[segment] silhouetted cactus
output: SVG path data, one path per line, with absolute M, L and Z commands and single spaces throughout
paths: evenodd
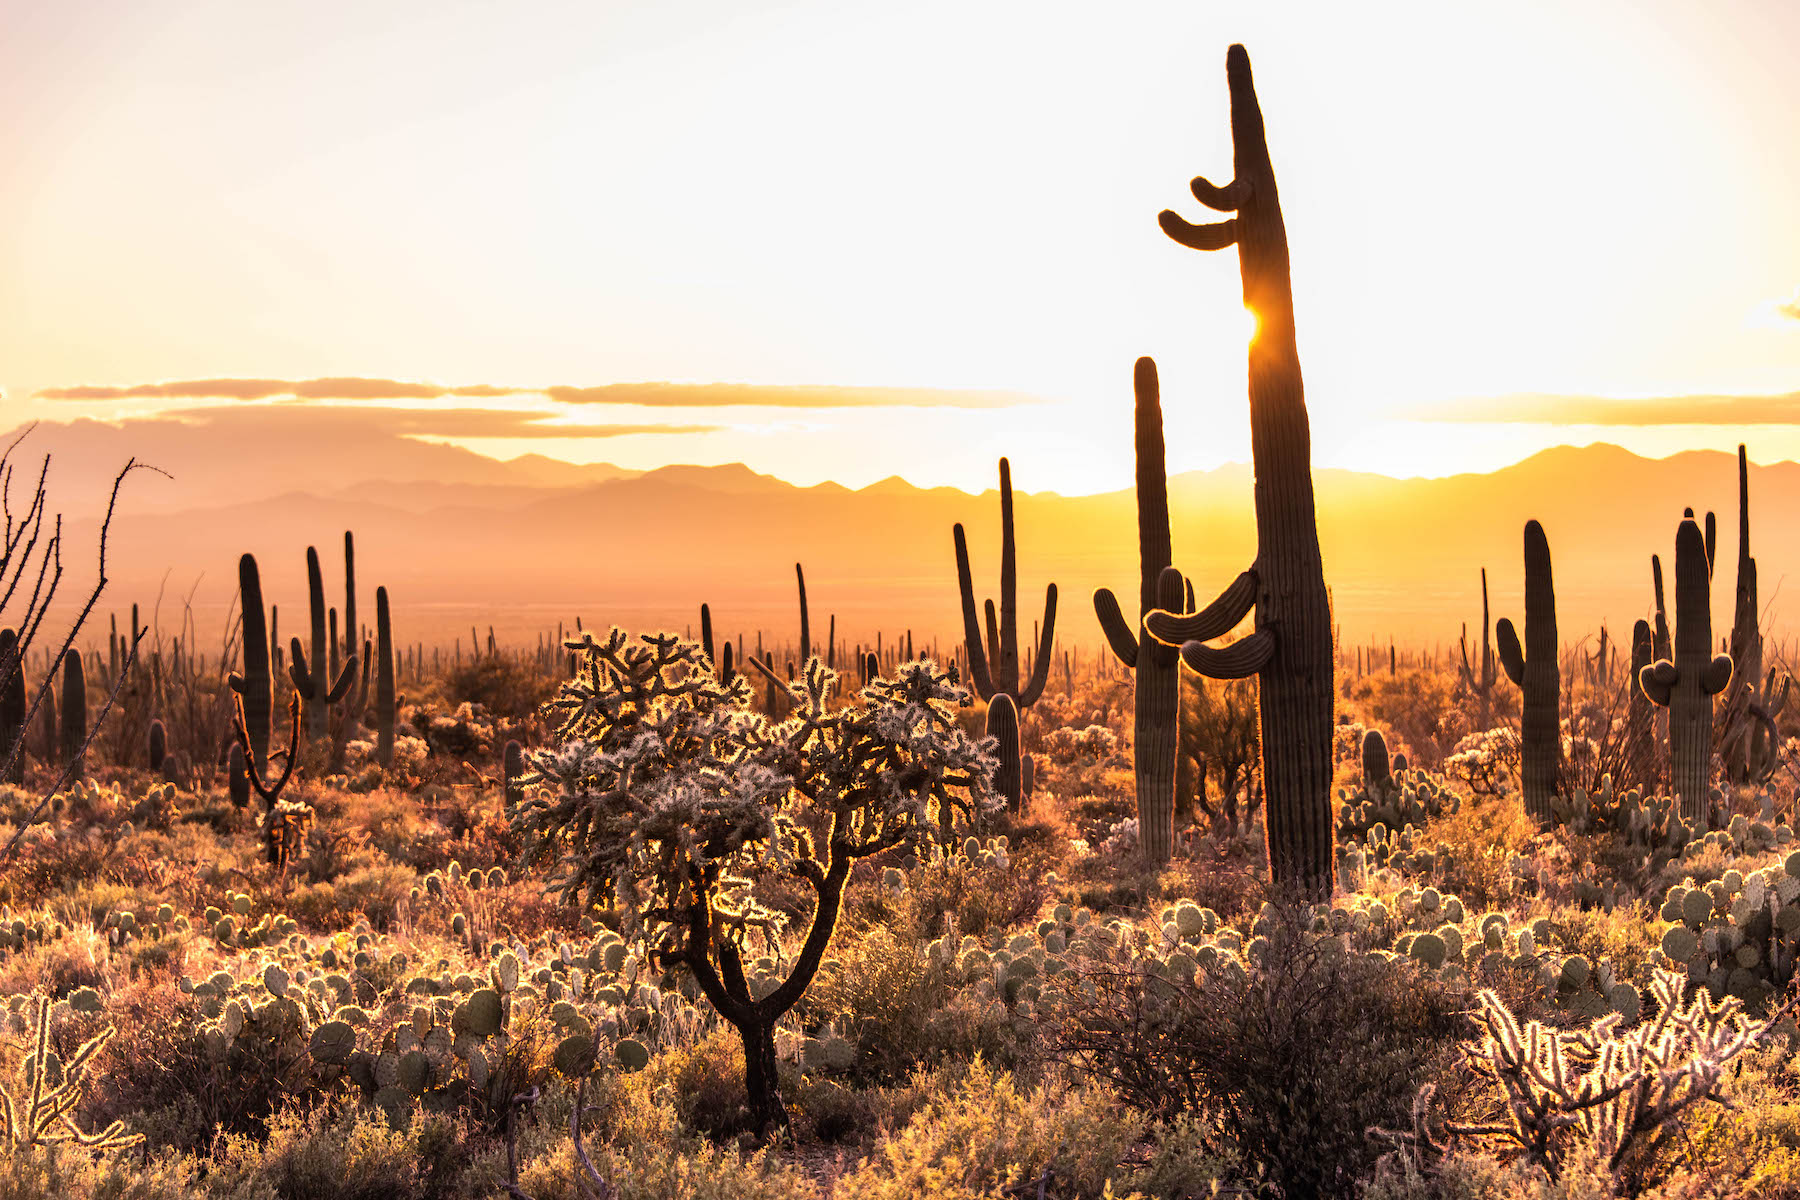
M 1738 551 L 1733 623 L 1728 644 L 1735 680 L 1721 710 L 1719 751 L 1726 776 L 1733 784 L 1751 782 L 1751 741 L 1763 722 L 1774 723 L 1766 707 L 1759 705 L 1758 684 L 1762 677 L 1763 648 L 1758 623 L 1757 563 L 1750 553 L 1747 453 L 1742 443 L 1738 449 Z
M 958 522 L 953 529 L 970 677 L 979 696 L 988 701 L 998 694 L 1010 695 L 1020 711 L 1030 706 L 1041 694 L 1046 680 L 1054 638 L 1057 592 L 1055 583 L 1047 584 L 1044 619 L 1040 631 L 1040 643 L 1029 680 L 1021 689 L 1017 629 L 1016 562 L 1010 465 L 1004 456 L 999 461 L 1002 538 L 1001 585 L 998 623 L 993 602 L 986 603 L 987 633 L 985 645 L 978 625 L 971 571 L 964 528 Z
M 1158 217 L 1164 232 L 1183 245 L 1208 251 L 1238 245 L 1243 302 L 1258 320 L 1248 353 L 1249 401 L 1259 550 L 1254 564 L 1204 610 L 1187 616 L 1159 610 L 1145 620 L 1153 637 L 1182 647 L 1183 661 L 1201 674 L 1226 680 L 1257 675 L 1269 858 L 1273 885 L 1318 901 L 1329 897 L 1333 887 L 1334 839 L 1331 790 L 1334 692 L 1330 600 L 1322 573 L 1310 465 L 1310 433 L 1296 342 L 1287 239 L 1248 55 L 1236 44 L 1227 55 L 1235 177 L 1225 188 L 1196 177 L 1191 191 L 1207 207 L 1237 215 L 1219 223 L 1194 227 L 1169 210 Z M 1233 628 L 1255 604 L 1256 631 L 1222 648 L 1205 645 Z
M 1010 812 L 1017 813 L 1022 810 L 1023 792 L 1018 711 L 1010 695 L 1003 692 L 995 695 L 989 702 L 986 719 L 986 731 L 988 736 L 996 739 L 998 768 L 994 782 L 995 790 L 1004 796 Z
M 1696 834 L 1706 833 L 1710 819 L 1710 761 L 1712 749 L 1712 697 L 1727 688 L 1732 676 L 1732 661 L 1728 655 L 1711 656 L 1712 642 L 1709 585 L 1704 538 L 1699 528 L 1690 517 L 1679 525 L 1676 544 L 1676 613 L 1674 661 L 1663 658 L 1641 672 L 1641 686 L 1651 701 L 1669 709 L 1670 781 L 1681 806 L 1682 818 Z
M 1136 474 L 1140 591 L 1136 622 L 1127 622 L 1113 593 L 1104 587 L 1093 593 L 1097 618 L 1119 662 L 1136 673 L 1133 753 L 1141 853 L 1152 865 L 1167 861 L 1173 850 L 1178 737 L 1180 714 L 1180 661 L 1176 649 L 1140 633 L 1144 614 L 1160 609 L 1181 609 L 1184 595 L 1184 577 L 1172 567 L 1163 428 L 1158 378 L 1154 361 L 1145 356 L 1137 361 L 1134 373 Z
M 357 621 L 354 544 L 353 531 L 346 530 L 344 536 L 344 552 L 346 573 L 344 618 L 342 648 L 344 656 L 348 657 L 356 652 L 361 633 Z
M 799 653 L 800 667 L 803 671 L 805 662 L 812 656 L 812 644 L 810 638 L 810 624 L 803 565 L 796 561 L 795 566 L 798 590 L 800 617 L 800 646 Z
M 323 681 L 326 677 L 309 672 L 303 661 L 303 648 L 298 638 L 290 639 L 289 677 L 296 692 L 305 702 L 305 723 L 309 740 L 316 725 L 321 727 L 320 737 L 329 736 L 329 709 L 343 700 L 354 682 L 357 661 L 354 656 L 344 661 L 336 677 L 327 689 Z M 320 654 L 316 651 L 313 655 L 316 664 Z M 328 643 L 321 640 L 321 647 Z
M 395 678 L 395 659 L 392 643 L 389 600 L 385 587 L 378 587 L 376 593 L 377 615 L 377 671 L 375 707 L 377 742 L 377 761 L 384 768 L 391 766 L 395 747 L 395 728 L 397 717 L 397 702 Z
M 1483 730 L 1492 726 L 1492 696 L 1497 677 L 1496 662 L 1491 648 L 1489 602 L 1486 570 L 1481 568 L 1482 601 L 1481 656 L 1478 670 L 1471 661 L 1465 622 L 1459 642 L 1461 658 L 1460 679 L 1465 690 L 1478 700 L 1478 723 Z
M 1654 662 L 1654 637 L 1649 623 L 1641 619 L 1634 624 L 1632 643 L 1631 668 L 1627 683 L 1628 696 L 1626 749 L 1633 777 L 1629 785 L 1647 793 L 1653 790 L 1655 782 L 1655 743 L 1652 719 L 1652 703 L 1644 691 L 1640 679 L 1643 670 Z
M 1392 766 L 1384 736 L 1379 730 L 1370 729 L 1365 732 L 1361 751 L 1365 789 L 1372 793 L 1379 787 L 1392 786 Z
M 0 630 L 0 671 L 6 672 L 0 679 L 0 768 L 11 764 L 5 775 L 5 781 L 20 786 L 24 777 L 24 754 L 14 755 L 14 749 L 24 737 L 27 714 L 24 661 L 15 662 L 10 670 L 6 669 L 7 660 L 17 655 L 18 639 L 16 630 L 9 627 Z
M 60 758 L 70 780 L 81 779 L 85 770 L 84 753 L 88 736 L 85 677 L 85 669 L 80 653 L 72 648 L 64 655 L 60 736 Z
M 290 640 L 289 676 L 305 703 L 305 728 L 308 741 L 323 739 L 328 733 L 328 706 L 341 698 L 341 693 L 335 696 L 330 693 L 338 690 L 330 671 L 327 617 L 320 563 L 316 549 L 308 546 L 307 557 L 311 633 L 310 668 L 303 659 L 302 646 L 298 638 Z M 349 680 L 337 680 L 347 688 Z
M 228 793 L 231 803 L 236 807 L 241 809 L 247 807 L 250 795 L 250 784 L 245 754 L 242 744 L 234 741 L 227 755 L 227 777 Z
M 1654 602 L 1653 661 L 1672 657 L 1672 646 L 1666 612 L 1663 576 L 1659 557 L 1653 553 L 1651 557 Z
M 148 765 L 152 772 L 161 772 L 167 750 L 166 729 L 159 717 L 152 720 L 148 729 L 147 742 Z
M 1525 642 L 1523 648 L 1511 619 L 1503 618 L 1495 626 L 1500 660 L 1509 678 L 1521 689 L 1521 780 L 1525 811 L 1545 827 L 1555 821 L 1551 803 L 1558 786 L 1561 759 L 1560 680 L 1554 587 L 1550 552 L 1542 526 L 1534 519 L 1524 526 L 1525 612 Z
M 242 653 L 242 672 L 230 675 L 230 688 L 241 698 L 250 751 L 249 758 L 257 770 L 267 761 L 272 715 L 272 689 L 269 627 L 265 620 L 258 568 L 253 555 L 246 553 L 240 557 L 239 571 Z

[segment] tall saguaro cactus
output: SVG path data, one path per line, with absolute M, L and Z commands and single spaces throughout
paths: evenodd
M 342 651 L 345 658 L 355 653 L 361 634 L 357 619 L 354 545 L 353 531 L 346 530 L 344 535 L 345 581 L 345 600 Z
M 1491 628 L 1487 576 L 1484 566 L 1481 571 L 1482 607 L 1481 652 L 1479 669 L 1471 662 L 1466 626 L 1464 625 L 1459 645 L 1461 655 L 1460 678 L 1464 688 L 1478 699 L 1479 723 L 1484 730 L 1492 725 L 1492 696 L 1497 677 L 1495 660 L 1491 646 L 1490 633 Z
M 1640 680 L 1643 670 L 1655 661 L 1653 652 L 1654 640 L 1650 624 L 1640 618 L 1634 625 L 1631 650 L 1631 667 L 1627 682 L 1628 699 L 1626 749 L 1633 776 L 1632 785 L 1647 795 L 1653 790 L 1656 781 L 1655 746 L 1652 718 L 1652 703 L 1644 691 Z
M 1521 689 L 1521 777 L 1524 805 L 1527 813 L 1544 826 L 1553 823 L 1552 799 L 1557 789 L 1561 758 L 1560 701 L 1560 675 L 1552 563 L 1546 537 L 1540 523 L 1532 519 L 1524 526 L 1525 612 L 1525 641 L 1523 647 L 1511 619 L 1501 618 L 1496 627 L 1500 661 L 1510 679 Z
M 1165 863 L 1173 853 L 1177 750 L 1180 710 L 1180 660 L 1176 650 L 1140 632 L 1143 615 L 1158 609 L 1181 609 L 1184 587 L 1182 575 L 1172 567 L 1163 428 L 1159 384 L 1154 360 L 1146 356 L 1137 361 L 1134 373 L 1136 470 L 1140 588 L 1138 622 L 1128 624 L 1111 589 L 1101 588 L 1094 593 L 1095 612 L 1118 661 L 1135 672 L 1134 768 L 1141 852 L 1149 863 Z
M 1727 776 L 1734 783 L 1748 783 L 1751 775 L 1750 745 L 1759 720 L 1774 721 L 1758 701 L 1757 685 L 1762 676 L 1762 641 L 1758 625 L 1757 561 L 1750 554 L 1749 496 L 1746 447 L 1741 443 L 1738 449 L 1738 554 L 1733 623 L 1728 644 L 1736 681 L 1730 690 L 1721 717 L 1721 756 Z
M 1040 642 L 1029 679 L 1021 689 L 1017 631 L 1016 566 L 1012 492 L 1008 459 L 999 459 L 1002 538 L 1001 587 L 998 622 L 992 600 L 986 602 L 987 636 L 985 644 L 977 617 L 972 576 L 964 528 L 959 522 L 953 529 L 970 678 L 981 698 L 990 701 L 996 694 L 1008 694 L 1021 711 L 1031 705 L 1043 692 L 1054 643 L 1057 590 L 1054 582 L 1047 585 L 1044 617 L 1040 632 Z
M 305 701 L 305 721 L 306 735 L 309 741 L 322 739 L 328 734 L 328 706 L 342 696 L 328 697 L 329 692 L 334 690 L 329 673 L 327 618 L 321 570 L 316 548 L 308 546 L 307 557 L 311 633 L 310 668 L 302 659 L 302 646 L 297 638 L 291 640 L 289 672 L 295 687 Z
M 242 649 L 242 672 L 230 675 L 229 685 L 241 698 L 249 749 L 246 759 L 250 769 L 260 771 L 267 764 L 272 717 L 272 686 L 270 662 L 270 637 L 265 618 L 258 568 L 253 555 L 246 553 L 240 557 L 239 571 Z
M 1734 669 L 1729 655 L 1711 656 L 1710 576 L 1704 536 L 1692 518 L 1682 520 L 1676 539 L 1676 611 L 1674 660 L 1661 659 L 1641 672 L 1641 686 L 1651 701 L 1669 709 L 1670 774 L 1683 819 L 1695 834 L 1705 833 L 1710 819 L 1710 761 L 1712 749 L 1712 698 L 1729 687 Z
M 798 591 L 800 618 L 800 645 L 799 650 L 800 670 L 804 670 L 805 663 L 811 658 L 813 653 L 810 635 L 810 623 L 805 581 L 802 563 L 796 562 L 795 566 Z
M 81 779 L 85 772 L 85 750 L 88 740 L 88 719 L 84 663 L 79 650 L 69 649 L 63 659 L 63 681 L 60 738 L 61 759 L 71 779 Z
M 27 715 L 25 673 L 25 665 L 22 661 L 14 662 L 10 670 L 6 669 L 7 662 L 18 657 L 18 637 L 15 628 L 0 629 L 0 677 L 0 768 L 11 762 L 11 769 L 4 775 L 4 782 L 22 786 L 24 775 L 24 754 L 14 754 L 14 747 L 24 739 Z
M 1295 333 L 1287 238 L 1247 52 L 1233 45 L 1226 56 L 1235 175 L 1224 188 L 1197 177 L 1190 186 L 1200 203 L 1234 217 L 1211 225 L 1193 226 L 1169 210 L 1158 217 L 1164 232 L 1180 244 L 1205 251 L 1238 246 L 1243 302 L 1258 320 L 1248 353 L 1249 402 L 1259 547 L 1255 563 L 1205 609 L 1187 616 L 1161 609 L 1145 618 L 1153 637 L 1181 647 L 1182 660 L 1201 674 L 1223 680 L 1257 675 L 1269 859 L 1273 884 L 1313 900 L 1329 897 L 1333 886 L 1332 739 L 1334 698 L 1331 605 L 1322 571 L 1310 468 L 1310 432 Z M 1255 604 L 1255 631 L 1223 648 L 1205 645 L 1234 627 Z
M 385 587 L 378 587 L 376 593 L 377 621 L 376 727 L 377 737 L 377 760 L 383 768 L 391 766 L 394 755 L 397 702 L 395 674 L 395 656 L 392 642 L 389 598 Z

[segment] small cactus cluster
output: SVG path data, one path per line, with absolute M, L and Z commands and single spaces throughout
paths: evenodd
M 1348 838 L 1340 841 L 1337 853 L 1337 866 L 1340 878 L 1348 888 L 1366 886 L 1374 872 L 1388 871 L 1404 878 L 1433 878 L 1447 870 L 1453 861 L 1453 853 L 1447 842 L 1440 841 L 1433 847 L 1426 844 L 1424 832 L 1412 824 L 1406 824 L 1395 830 L 1378 821 L 1358 839 Z
M 1426 822 L 1456 813 L 1461 807 L 1461 797 L 1450 789 L 1443 778 L 1420 769 L 1408 769 L 1402 760 L 1385 778 L 1352 791 L 1345 786 L 1338 791 L 1338 836 L 1340 841 L 1362 841 L 1378 824 L 1395 832 L 1410 825 L 1423 827 Z
M 539 1015 L 558 1032 L 552 1063 L 566 1075 L 582 1075 L 604 1061 L 624 1070 L 641 1069 L 659 1047 L 696 1040 L 717 1018 L 685 993 L 640 981 L 641 967 L 618 936 L 584 921 L 583 945 L 542 936 L 530 944 L 495 941 L 484 948 L 485 968 L 454 973 L 448 961 L 414 962 L 365 924 L 315 945 L 284 918 L 274 917 L 261 938 L 232 937 L 236 948 L 263 950 L 201 980 L 183 977 L 180 990 L 196 998 L 208 1022 L 202 1036 L 208 1054 L 225 1064 L 267 1061 L 272 1054 L 303 1063 L 319 1087 L 346 1078 L 399 1125 L 417 1104 L 433 1110 L 479 1100 L 501 1111 L 508 1097 L 487 1092 L 515 1020 L 527 1014 Z M 233 894 L 227 904 L 239 918 L 248 915 L 249 897 Z
M 1649 956 L 1655 964 L 1684 971 L 1689 980 L 1706 984 L 1715 999 L 1731 994 L 1751 1009 L 1760 1008 L 1776 993 L 1785 992 L 1793 978 L 1797 952 L 1800 948 L 1800 850 L 1787 855 L 1783 861 L 1745 873 L 1736 869 L 1727 870 L 1721 878 L 1702 885 L 1692 877 L 1667 889 L 1658 915 L 1670 925 L 1663 931 L 1660 946 Z

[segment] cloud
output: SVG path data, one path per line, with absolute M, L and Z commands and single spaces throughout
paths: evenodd
M 1797 289 L 1793 297 L 1785 302 L 1775 302 L 1774 306 L 1775 312 L 1779 315 L 1793 320 L 1800 321 L 1800 289 Z
M 260 407 L 253 410 L 184 409 L 158 414 L 158 418 L 213 426 L 246 425 L 267 434 L 276 426 L 304 427 L 315 432 L 328 425 L 359 433 L 377 432 L 388 435 L 463 438 L 581 439 L 651 435 L 715 433 L 729 428 L 719 425 L 591 423 L 587 424 L 555 422 L 555 414 L 474 408 L 426 409 L 321 404 L 302 407 Z
M 568 404 L 606 404 L 643 407 L 767 407 L 792 408 L 943 407 L 971 409 L 1000 408 L 1039 402 L 1033 396 L 1003 391 L 817 386 L 773 386 L 726 383 L 686 384 L 663 382 L 621 383 L 584 387 L 561 385 L 546 387 L 477 385 L 455 386 L 360 377 L 299 380 L 225 378 L 159 382 L 123 386 L 81 385 L 43 389 L 35 394 L 40 399 L 90 402 L 135 399 L 227 399 L 254 401 L 282 398 L 306 400 L 400 400 L 471 399 L 537 395 Z
M 1444 422 L 1610 426 L 1717 425 L 1800 425 L 1800 392 L 1762 396 L 1690 395 L 1633 399 L 1615 399 L 1587 396 L 1534 394 L 1474 399 L 1435 405 L 1406 414 L 1413 420 Z
M 1000 408 L 1039 402 L 1033 396 L 1003 391 L 827 386 L 776 386 L 727 383 L 695 384 L 650 382 L 613 384 L 590 387 L 557 386 L 544 389 L 544 395 L 563 403 L 595 403 L 655 407 L 724 407 L 729 406 L 803 408 L 915 407 Z
M 46 400 L 97 401 L 144 398 L 165 399 L 234 399 L 248 401 L 276 398 L 366 400 L 433 399 L 445 397 L 496 398 L 535 390 L 481 385 L 450 387 L 434 384 L 359 377 L 337 377 L 301 381 L 231 378 L 161 382 L 123 386 L 75 386 L 40 390 L 36 395 Z

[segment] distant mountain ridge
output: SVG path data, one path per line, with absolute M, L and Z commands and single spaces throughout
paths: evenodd
M 257 553 L 268 597 L 296 612 L 305 606 L 304 547 L 320 547 L 329 591 L 342 588 L 337 548 L 344 528 L 357 531 L 360 586 L 388 585 L 407 640 L 443 641 L 489 623 L 513 643 L 581 615 L 587 625 L 691 625 L 705 600 L 722 628 L 794 637 L 793 561 L 805 562 L 816 630 L 836 612 L 841 635 L 853 641 L 912 628 L 917 638 L 957 636 L 960 626 L 950 526 L 966 524 L 979 594 L 998 591 L 997 498 L 887 479 L 854 491 L 833 483 L 801 488 L 743 466 L 673 465 L 641 473 L 536 460 L 505 463 L 450 446 L 367 447 L 321 461 L 318 442 L 255 443 L 226 462 L 205 435 L 188 446 L 86 421 L 77 452 L 60 451 L 53 469 L 62 496 L 84 475 L 100 488 L 128 453 L 185 457 L 181 506 L 154 495 L 164 480 L 134 480 L 113 528 L 109 608 L 187 593 L 198 577 L 200 612 L 224 611 L 241 551 Z M 1566 643 L 1595 632 L 1603 618 L 1619 638 L 1650 608 L 1650 554 L 1669 556 L 1683 506 L 1716 511 L 1721 526 L 1714 629 L 1728 627 L 1736 546 L 1736 459 L 1704 450 L 1653 461 L 1601 444 L 1552 448 L 1494 473 L 1405 479 L 1333 469 L 1314 471 L 1325 572 L 1344 639 L 1454 644 L 1460 622 L 1480 620 L 1479 570 L 1488 568 L 1493 617 L 1522 615 L 1521 525 L 1530 517 L 1544 522 L 1554 557 L 1560 631 Z M 1137 584 L 1135 497 L 1130 489 L 1095 495 L 1017 494 L 1021 621 L 1037 620 L 1048 580 L 1059 583 L 1062 640 L 1098 645 L 1090 593 L 1102 584 L 1129 595 Z M 1203 603 L 1254 558 L 1253 483 L 1246 463 L 1175 475 L 1169 481 L 1176 564 L 1193 576 Z M 1784 514 L 1800 510 L 1800 463 L 1751 465 L 1752 536 L 1764 605 L 1781 625 L 1784 580 L 1800 562 L 1800 530 Z M 97 525 L 90 517 L 69 525 L 70 588 L 77 587 Z

